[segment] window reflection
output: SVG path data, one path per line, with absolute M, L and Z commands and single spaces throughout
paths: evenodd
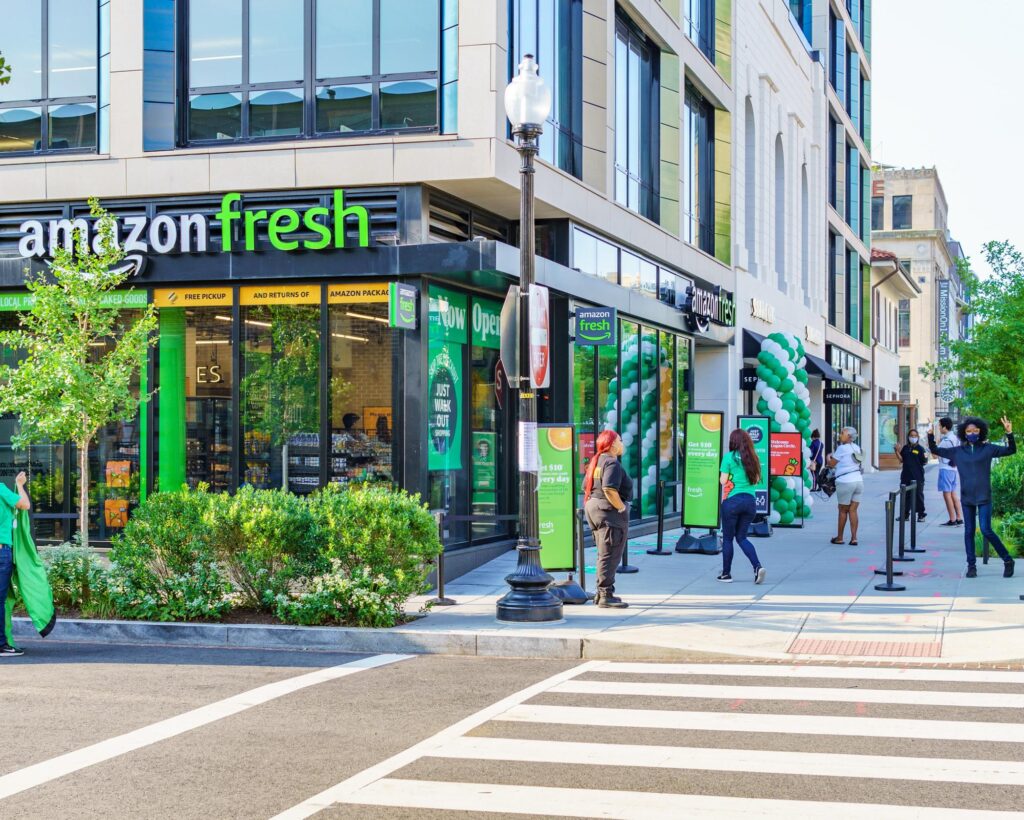
M 301 80 L 303 76 L 303 40 L 304 36 L 303 0 L 250 0 L 249 27 L 249 84 Z
M 321 133 L 334 132 L 341 133 L 370 130 L 372 126 L 372 86 L 368 84 L 333 86 L 319 88 L 317 94 L 317 131 Z
M 342 0 L 342 2 L 317 2 L 316 35 L 317 46 L 316 65 L 316 76 L 320 79 L 367 76 L 373 74 L 373 0 Z
M 391 74 L 436 71 L 438 67 L 438 36 L 439 19 L 438 0 L 380 0 L 380 70 L 382 74 Z
M 96 96 L 97 80 L 97 33 L 98 19 L 96 3 L 79 0 L 49 0 L 48 30 L 49 44 L 48 88 L 47 96 L 51 98 L 89 96 Z
M 40 147 L 41 133 L 41 107 L 21 108 L 0 109 L 0 152 L 25 151 L 31 151 Z
M 59 149 L 94 148 L 96 144 L 97 133 L 96 124 L 96 106 L 92 104 L 76 103 L 73 104 L 50 108 L 48 113 L 49 119 L 49 128 L 50 148 Z
M 253 137 L 265 137 L 295 135 L 302 133 L 302 90 L 291 91 L 287 90 L 273 90 L 264 92 L 254 92 L 250 99 L 250 130 Z
M 3 37 L 2 50 L 5 61 L 17 69 L 10 74 L 8 85 L 0 85 L 0 101 L 34 100 L 42 98 L 42 20 L 41 0 L 19 0 L 19 2 L 5 5 L 3 12 Z
M 239 85 L 242 81 L 242 0 L 193 0 L 189 5 L 189 86 L 194 88 L 201 87 Z
M 382 83 L 380 87 L 380 112 L 381 128 L 413 128 L 437 125 L 437 86 L 435 81 L 417 80 L 391 83 Z
M 236 93 L 222 93 L 218 94 L 197 95 L 190 98 L 189 136 L 191 140 L 213 140 L 236 139 L 241 136 L 241 95 Z

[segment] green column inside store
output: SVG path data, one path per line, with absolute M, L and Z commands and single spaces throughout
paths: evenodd
M 181 308 L 160 309 L 159 326 L 159 358 L 160 388 L 158 392 L 158 489 L 168 491 L 178 490 L 186 481 L 186 453 L 185 342 L 186 327 L 185 310 Z

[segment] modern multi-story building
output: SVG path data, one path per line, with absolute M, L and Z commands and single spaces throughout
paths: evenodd
M 959 262 L 964 256 L 960 245 L 951 238 L 948 226 L 948 203 L 936 168 L 907 169 L 880 167 L 874 172 L 872 192 L 873 244 L 898 259 L 922 295 L 917 299 L 903 298 L 898 302 L 898 334 L 900 378 L 899 399 L 916 407 L 916 424 L 923 430 L 948 413 L 959 389 L 954 378 L 939 383 L 922 373 L 923 366 L 943 361 L 949 354 L 949 344 L 966 336 L 969 330 L 968 304 L 969 296 L 959 273 Z
M 108 538 L 124 520 L 109 511 L 130 508 L 155 489 L 205 482 L 220 491 L 246 484 L 305 492 L 332 482 L 390 480 L 455 513 L 510 514 L 516 505 L 516 420 L 506 384 L 497 376 L 499 312 L 509 285 L 518 278 L 519 161 L 503 111 L 503 91 L 522 54 L 534 53 L 554 95 L 537 169 L 538 279 L 550 289 L 551 389 L 541 392 L 541 421 L 574 422 L 582 458 L 604 425 L 622 430 L 637 491 L 632 513 L 640 527 L 655 514 L 655 481 L 680 475 L 679 422 L 688 407 L 737 412 L 732 157 L 735 84 L 733 3 L 728 0 L 550 0 L 358 0 L 344 4 L 312 0 L 27 0 L 5 9 L 2 46 L 15 77 L 0 93 L 0 322 L 9 327 L 28 305 L 23 279 L 77 228 L 88 229 L 86 197 L 97 196 L 117 218 L 121 238 L 135 263 L 134 290 L 114 297 L 127 312 L 151 301 L 159 310 L 159 343 L 138 378 L 140 390 L 158 390 L 135 420 L 103 430 L 92 457 L 93 536 Z M 31 466 L 38 513 L 60 516 L 73 512 L 75 461 L 69 444 L 58 442 L 3 456 L 7 470 Z M 456 573 L 508 547 L 510 523 L 454 525 L 450 571 Z M 588 305 L 616 308 L 615 344 L 594 348 L 571 343 L 575 308 Z M 799 231 L 783 230 L 786 262 L 757 272 L 768 289 L 784 274 L 795 298 L 825 299 L 803 285 Z M 796 215 L 808 146 L 787 114 L 782 119 L 789 213 Z M 391 282 L 411 284 L 420 295 L 414 329 L 390 327 L 386 302 Z M 48 523 L 53 537 L 67 536 L 59 516 Z M 5 420 L 3 443 L 18 422 Z

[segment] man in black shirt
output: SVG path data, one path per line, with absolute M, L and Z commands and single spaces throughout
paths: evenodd
M 929 458 L 927 449 L 920 442 L 919 435 L 916 430 L 912 430 L 908 438 L 908 443 L 901 449 L 897 446 L 893 447 L 902 465 L 900 480 L 902 485 L 907 485 L 917 481 L 916 492 L 916 506 L 919 522 L 926 518 L 924 498 L 925 468 Z M 905 518 L 909 520 L 910 512 L 909 505 L 906 511 Z

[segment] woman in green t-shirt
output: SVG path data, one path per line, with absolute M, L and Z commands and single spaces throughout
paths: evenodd
M 761 482 L 762 467 L 749 434 L 741 429 L 735 429 L 729 436 L 729 451 L 723 458 L 720 469 L 720 483 L 723 488 L 723 502 L 721 510 L 723 537 L 723 570 L 716 580 L 727 583 L 732 583 L 731 567 L 734 552 L 733 543 L 734 539 L 752 564 L 755 584 L 762 584 L 766 575 L 754 547 L 747 537 L 747 532 L 756 515 L 755 486 Z

